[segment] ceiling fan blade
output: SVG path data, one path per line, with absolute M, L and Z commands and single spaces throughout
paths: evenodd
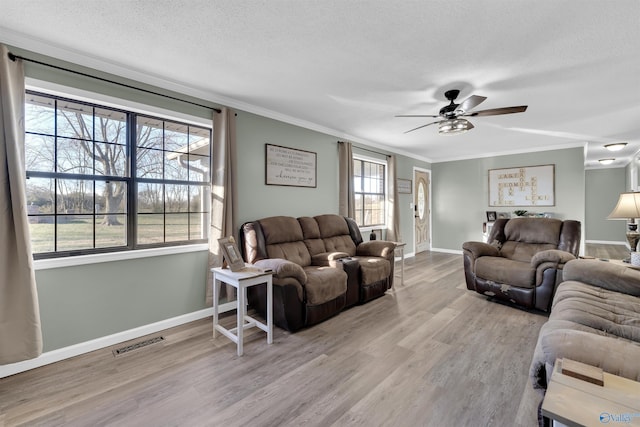
M 432 122 L 415 128 L 404 132 L 405 134 L 431 125 L 436 124 L 441 122 L 439 121 L 435 121 L 437 122 Z
M 487 98 L 483 96 L 472 95 L 458 105 L 456 112 L 459 111 L 465 113 L 476 107 L 478 105 L 486 100 Z
M 483 110 L 466 114 L 463 116 L 488 116 L 508 114 L 516 113 L 520 113 L 526 111 L 527 106 L 516 106 L 512 107 L 507 107 L 491 109 Z
M 394 117 L 430 117 L 434 118 L 441 117 L 438 115 L 397 115 Z

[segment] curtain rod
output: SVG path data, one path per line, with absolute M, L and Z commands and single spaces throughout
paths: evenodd
M 391 157 L 391 155 L 379 152 L 370 149 L 359 147 L 361 146 L 355 146 L 354 148 L 358 150 L 368 151 L 369 152 L 377 154 L 386 156 L 387 157 Z M 341 142 L 343 141 L 338 141 Z
M 63 71 L 102 81 L 147 93 L 193 105 L 213 110 L 218 113 L 221 113 L 220 109 L 186 100 L 168 95 L 119 82 L 81 72 L 50 64 L 36 60 L 19 56 L 9 52 L 8 55 L 9 59 L 13 61 L 19 59 Z

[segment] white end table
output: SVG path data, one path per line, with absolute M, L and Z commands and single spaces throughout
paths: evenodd
M 404 264 L 405 266 L 404 259 L 404 249 L 406 245 L 406 242 L 393 242 L 396 246 L 394 250 L 398 250 L 400 252 L 401 262 L 400 279 L 401 277 L 401 285 L 404 285 Z M 394 283 L 391 288 L 395 288 L 395 280 Z
M 559 358 L 555 364 L 541 408 L 542 414 L 553 421 L 553 426 L 567 426 L 571 427 L 609 425 L 640 426 L 640 383 L 604 372 L 604 386 L 600 386 L 562 373 L 562 362 Z
M 245 269 L 236 272 L 218 267 L 211 269 L 213 276 L 213 337 L 216 338 L 216 331 L 221 333 L 237 344 L 237 356 L 243 356 L 243 336 L 244 330 L 253 327 L 257 327 L 267 333 L 267 344 L 273 343 L 273 304 L 272 275 L 272 271 L 263 271 L 246 263 Z M 219 310 L 218 303 L 221 283 L 229 284 L 237 289 L 237 326 L 231 329 L 227 329 L 220 325 L 218 321 Z M 246 291 L 248 287 L 261 284 L 267 283 L 267 323 L 265 324 L 246 314 L 247 300 Z

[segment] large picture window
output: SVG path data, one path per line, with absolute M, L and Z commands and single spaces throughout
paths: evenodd
M 355 220 L 360 227 L 381 226 L 385 225 L 386 187 L 386 167 L 385 163 L 354 158 L 354 184 L 355 206 Z
M 211 129 L 89 103 L 28 91 L 25 108 L 25 153 L 28 213 L 34 257 L 43 258 L 207 241 L 210 160 L 209 149 Z

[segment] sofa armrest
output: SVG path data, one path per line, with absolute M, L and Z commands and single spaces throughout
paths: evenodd
M 265 270 L 269 269 L 272 270 L 275 276 L 280 279 L 289 278 L 293 278 L 299 281 L 303 285 L 307 283 L 307 278 L 306 274 L 301 266 L 285 259 L 277 258 L 270 258 L 268 259 L 263 259 L 255 262 L 254 265 Z
M 335 264 L 333 261 L 340 259 L 349 257 L 349 254 L 345 252 L 326 252 L 318 254 L 311 256 L 311 265 L 318 266 L 334 266 Z
M 469 252 L 472 256 L 474 260 L 482 256 L 500 256 L 499 250 L 496 246 L 481 242 L 472 241 L 468 241 L 463 243 L 463 250 Z
M 569 262 L 564 266 L 563 273 L 564 280 L 569 280 L 580 281 L 598 287 L 635 296 L 640 297 L 640 271 L 629 266 L 611 263 L 598 260 L 591 260 L 577 259 Z
M 568 252 L 560 250 L 554 249 L 537 252 L 532 258 L 531 261 L 531 266 L 535 268 L 544 263 L 552 263 L 556 265 L 563 265 L 568 262 L 577 258 L 574 255 Z
M 394 255 L 394 251 L 396 247 L 395 243 L 389 241 L 377 240 L 370 241 L 364 242 L 357 246 L 356 251 L 356 255 L 361 256 L 373 256 L 382 257 L 388 259 L 392 259 Z

